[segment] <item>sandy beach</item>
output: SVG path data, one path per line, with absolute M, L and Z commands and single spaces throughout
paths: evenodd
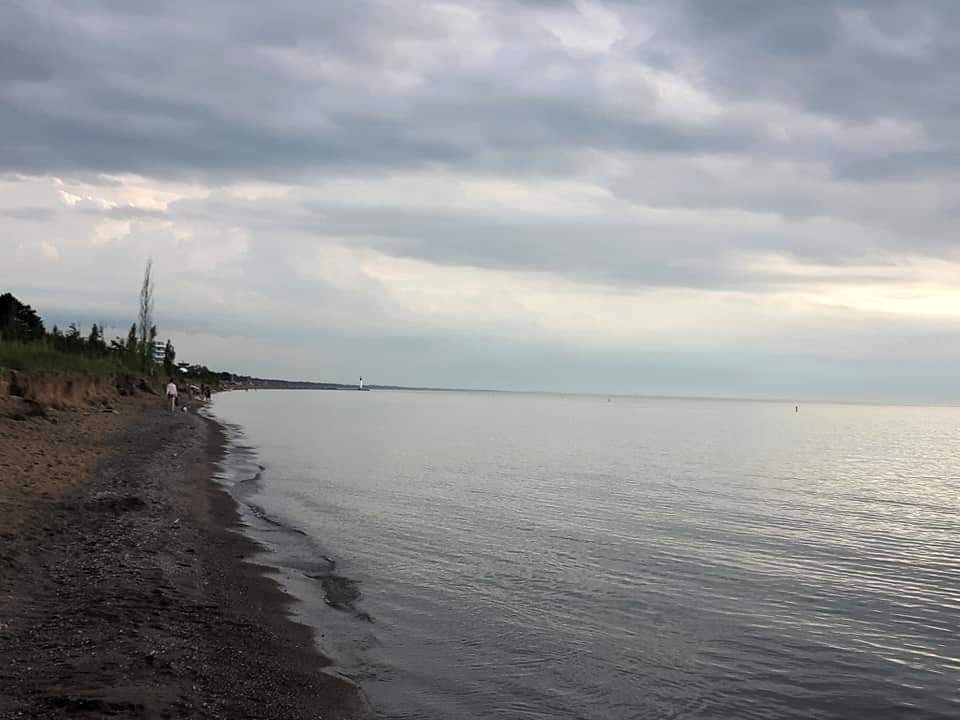
M 358 718 L 367 709 L 359 690 L 330 671 L 330 662 L 316 651 L 313 630 L 288 618 L 289 600 L 265 569 L 247 560 L 258 548 L 238 531 L 236 503 L 211 479 L 223 450 L 219 426 L 193 413 L 164 413 L 157 398 L 142 393 L 88 409 L 34 415 L 24 413 L 13 398 L 0 398 L 0 718 L 111 717 L 162 718 Z

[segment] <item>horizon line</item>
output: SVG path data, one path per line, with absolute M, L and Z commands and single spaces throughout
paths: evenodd
M 440 387 L 370 383 L 364 382 L 364 387 L 369 390 L 497 394 L 551 395 L 558 396 L 619 398 L 624 399 L 673 400 L 694 400 L 716 402 L 749 402 L 794 405 L 810 404 L 817 405 L 855 405 L 921 407 L 960 407 L 960 400 L 925 401 L 921 400 L 843 399 L 818 398 L 812 399 L 791 399 L 783 397 L 758 397 L 726 395 L 698 395 L 642 393 L 605 393 L 590 391 L 575 391 L 450 387 Z M 311 385 L 317 387 L 292 388 L 288 389 L 325 389 L 340 389 L 348 390 L 358 388 L 358 383 L 345 383 L 318 381 L 251 378 L 266 383 L 272 382 L 293 385 Z

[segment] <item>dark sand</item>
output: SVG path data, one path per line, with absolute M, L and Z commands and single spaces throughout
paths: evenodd
M 156 397 L 141 396 L 119 400 L 110 411 L 61 412 L 48 418 L 24 416 L 7 398 L 0 400 L 0 718 L 353 718 L 365 716 L 366 705 L 355 686 L 329 672 L 329 661 L 317 653 L 312 630 L 288 618 L 288 598 L 262 567 L 244 560 L 259 548 L 237 531 L 236 503 L 210 479 L 216 463 L 222 456 L 222 435 L 216 425 L 195 415 L 163 412 Z

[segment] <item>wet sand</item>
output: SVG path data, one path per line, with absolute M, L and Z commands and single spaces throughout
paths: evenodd
M 13 406 L 14 400 L 0 399 L 0 718 L 363 718 L 367 708 L 357 688 L 332 673 L 329 661 L 316 651 L 313 630 L 288 618 L 289 599 L 263 568 L 246 560 L 259 548 L 239 532 L 236 504 L 211 478 L 224 449 L 219 426 L 194 414 L 163 412 L 156 397 L 119 398 L 111 407 L 33 417 Z

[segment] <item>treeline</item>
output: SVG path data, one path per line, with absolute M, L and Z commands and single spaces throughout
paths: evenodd
M 0 340 L 9 340 L 30 341 L 42 339 L 46 333 L 42 320 L 37 312 L 28 305 L 22 303 L 10 293 L 5 293 L 0 296 Z
M 103 325 L 93 324 L 87 334 L 74 322 L 63 331 L 55 325 L 47 332 L 40 314 L 8 292 L 0 295 L 0 366 L 15 369 L 66 369 L 111 373 L 123 371 L 155 376 L 161 371 L 167 376 L 182 381 L 212 385 L 250 383 L 253 378 L 210 370 L 207 366 L 176 362 L 176 350 L 169 339 L 163 344 L 157 342 L 157 327 L 153 320 L 154 290 L 152 260 L 147 260 L 138 301 L 137 321 L 130 326 L 126 337 L 118 336 L 108 340 Z
M 220 371 L 212 370 L 204 365 L 181 363 L 177 366 L 182 378 L 191 382 L 201 384 L 205 384 L 217 387 L 234 383 L 250 382 L 253 378 L 237 375 L 227 371 Z
M 254 383 L 256 379 L 223 371 L 212 370 L 204 365 L 176 361 L 176 349 L 169 339 L 162 346 L 156 342 L 158 328 L 152 323 L 144 333 L 136 322 L 131 325 L 125 337 L 118 336 L 108 339 L 104 325 L 93 324 L 87 333 L 75 322 L 62 329 L 55 325 L 48 331 L 39 313 L 8 292 L 0 295 L 0 365 L 17 369 L 49 369 L 94 370 L 98 372 L 125 372 L 150 375 L 163 374 L 181 381 L 218 387 L 225 385 Z M 150 319 L 151 313 L 140 313 Z
M 163 347 L 156 344 L 157 328 L 155 324 L 142 328 L 136 323 L 132 324 L 126 337 L 118 336 L 108 340 L 103 325 L 93 324 L 85 334 L 75 322 L 63 330 L 54 325 L 48 332 L 40 315 L 32 308 L 8 292 L 0 295 L 0 341 L 5 343 L 40 344 L 54 351 L 114 362 L 120 368 L 152 375 L 161 369 L 170 376 L 176 371 L 176 351 L 171 341 L 167 340 Z

